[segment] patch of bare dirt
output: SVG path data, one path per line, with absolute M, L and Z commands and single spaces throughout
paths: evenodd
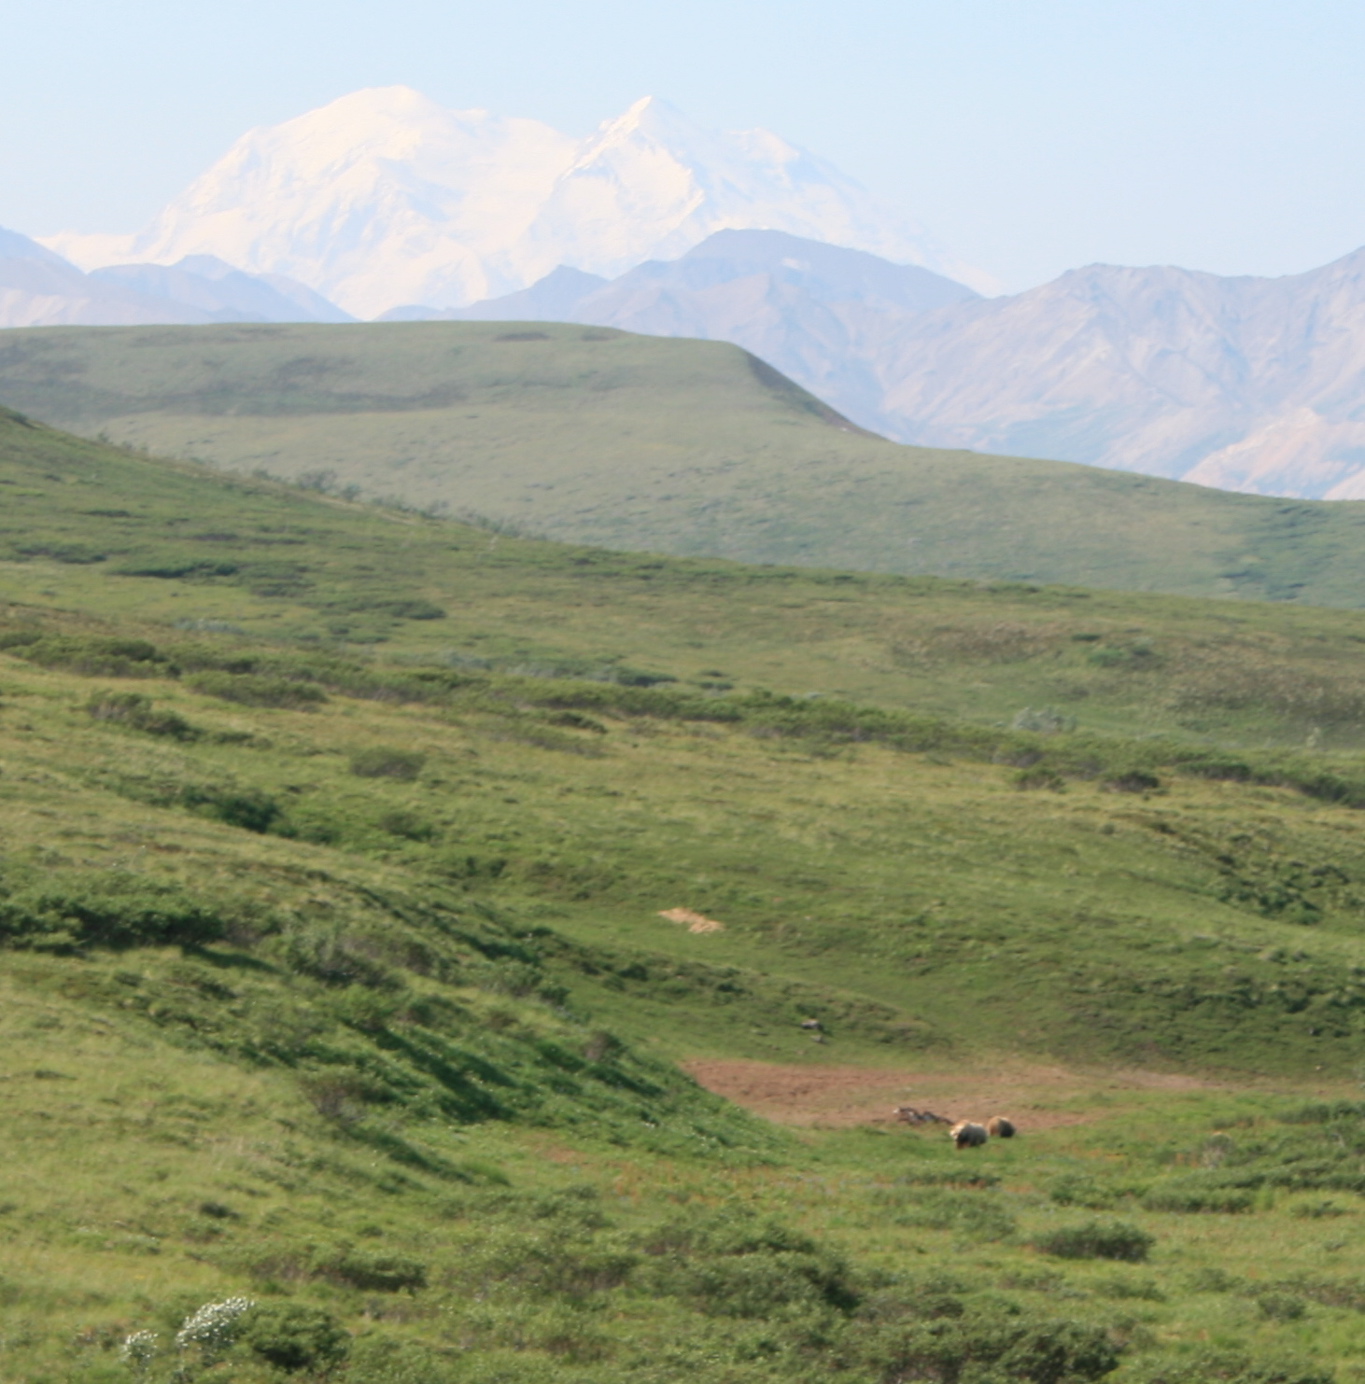
M 702 1086 L 776 1123 L 799 1126 L 842 1127 L 895 1124 L 894 1107 L 907 1104 L 951 1119 L 985 1120 L 995 1115 L 1007 1115 L 1022 1129 L 1042 1129 L 1079 1124 L 1113 1112 L 1112 1096 L 1121 1091 L 1213 1089 L 1220 1084 L 1175 1074 L 1134 1071 L 1101 1074 L 1077 1072 L 1058 1066 L 1018 1064 L 977 1071 L 903 1071 L 845 1066 L 805 1066 L 746 1061 L 700 1059 L 683 1065 Z M 1092 1113 L 1067 1107 L 1091 1093 L 1107 1097 Z
M 707 934 L 725 931 L 725 923 L 707 917 L 690 909 L 679 907 L 661 911 L 658 916 L 680 925 L 686 925 L 689 932 L 693 934 Z

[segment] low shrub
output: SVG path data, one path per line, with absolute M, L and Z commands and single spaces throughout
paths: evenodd
M 708 1315 L 753 1318 L 797 1315 L 817 1310 L 851 1311 L 859 1301 L 846 1264 L 807 1235 L 773 1220 L 764 1220 L 737 1209 L 683 1216 L 645 1236 L 644 1249 L 656 1261 L 646 1276 L 653 1290 L 689 1300 L 696 1309 Z
M 620 1039 L 608 1031 L 598 1029 L 591 1034 L 584 1046 L 584 1058 L 591 1063 L 598 1063 L 610 1061 L 617 1057 L 625 1050 L 625 1046 Z
M 331 1315 L 319 1309 L 292 1302 L 257 1304 L 248 1312 L 239 1338 L 242 1346 L 252 1354 L 279 1369 L 291 1372 L 303 1370 L 323 1370 L 341 1363 L 349 1352 L 349 1337 Z
M 9 645 L 19 656 L 42 667 L 93 676 L 134 677 L 161 677 L 174 675 L 174 669 L 168 657 L 154 645 L 144 640 L 47 634 L 36 640 L 27 639 L 28 631 L 23 631 L 24 642 Z
M 218 671 L 205 671 L 186 678 L 186 685 L 200 693 L 245 706 L 303 710 L 311 709 L 327 701 L 326 693 L 314 683 L 252 674 L 236 674 Z
M 414 781 L 420 774 L 426 760 L 424 753 L 380 746 L 373 746 L 353 753 L 349 761 L 352 775 L 369 778 L 391 778 L 404 781 Z
M 1350 1209 L 1327 1199 L 1319 1202 L 1299 1203 L 1291 1208 L 1291 1215 L 1301 1219 L 1316 1219 L 1333 1218 L 1351 1214 Z
M 559 1295 L 580 1301 L 626 1284 L 639 1262 L 639 1255 L 613 1238 L 599 1239 L 587 1233 L 593 1228 L 590 1218 L 575 1225 L 570 1218 L 555 1218 L 554 1223 L 532 1228 L 495 1225 L 479 1246 L 466 1256 L 461 1272 L 485 1294 L 492 1288 L 508 1289 L 533 1297 Z
M 1247 1188 L 1190 1178 L 1159 1184 L 1147 1193 L 1142 1200 L 1143 1207 L 1150 1211 L 1181 1213 L 1214 1213 L 1235 1214 L 1249 1212 L 1254 1208 L 1255 1193 Z
M 903 1173 L 897 1179 L 898 1184 L 917 1186 L 945 1186 L 969 1188 L 989 1188 L 997 1186 L 1001 1180 L 998 1175 L 976 1168 L 929 1168 Z
M 651 1287 L 686 1299 L 706 1315 L 756 1319 L 801 1314 L 830 1307 L 847 1309 L 854 1301 L 842 1265 L 823 1256 L 797 1253 L 759 1252 L 741 1256 L 717 1258 L 675 1266 L 651 1276 Z
M 404 1256 L 367 1253 L 350 1250 L 317 1256 L 312 1271 L 318 1276 L 362 1290 L 387 1292 L 416 1291 L 427 1286 L 427 1266 L 419 1261 Z
M 1090 1222 L 1082 1225 L 1061 1228 L 1035 1239 L 1035 1247 L 1044 1253 L 1064 1259 L 1101 1259 L 1134 1262 L 1145 1261 L 1154 1242 L 1154 1237 L 1139 1228 L 1123 1222 Z
M 273 949 L 288 970 L 334 986 L 358 985 L 374 989 L 394 989 L 400 982 L 392 971 L 369 954 L 373 949 L 361 938 L 352 936 L 333 926 L 301 926 L 293 928 L 276 941 Z
M 1288 1124 L 1324 1124 L 1342 1120 L 1365 1120 L 1365 1103 L 1342 1100 L 1333 1102 L 1312 1102 L 1280 1116 L 1280 1122 Z
M 18 545 L 14 551 L 22 558 L 45 557 L 56 562 L 73 565 L 87 565 L 106 561 L 107 553 L 96 547 L 79 543 L 40 542 Z
M 987 1381 L 1019 1381 L 1025 1384 L 1076 1384 L 1105 1377 L 1119 1366 L 1119 1352 L 1103 1327 L 1068 1321 L 1041 1321 L 999 1314 L 972 1313 L 957 1318 L 944 1317 L 880 1332 L 864 1349 L 878 1379 L 927 1381 L 936 1384 L 954 1384 L 967 1379 Z
M 200 732 L 175 712 L 164 710 L 155 710 L 150 699 L 140 694 L 105 691 L 92 696 L 85 709 L 94 720 L 121 725 L 149 734 L 187 741 L 198 739 Z
M 458 1366 L 459 1352 L 451 1348 L 444 1350 L 413 1341 L 375 1334 L 367 1334 L 354 1341 L 347 1363 L 345 1378 L 349 1384 L 449 1384 Z
M 1154 791 L 1161 787 L 1160 779 L 1154 774 L 1140 770 L 1131 770 L 1104 781 L 1102 786 L 1106 791 L 1128 793 L 1144 793 Z
M 1264 1319 L 1279 1322 L 1290 1322 L 1300 1320 L 1307 1315 L 1307 1303 L 1299 1296 L 1282 1292 L 1268 1291 L 1258 1294 L 1255 1300 L 1258 1310 Z
M 1096 1291 L 1106 1297 L 1121 1300 L 1136 1300 L 1162 1302 L 1166 1300 L 1166 1295 L 1154 1279 L 1138 1279 L 1115 1276 L 1098 1281 L 1095 1285 Z
M 279 830 L 283 824 L 284 810 L 276 800 L 258 789 L 238 789 L 208 785 L 186 785 L 178 792 L 178 801 L 187 809 L 230 825 L 261 834 Z
M 228 561 L 207 560 L 190 557 L 183 559 L 122 566 L 116 570 L 116 575 L 153 578 L 169 580 L 208 579 L 235 575 L 240 570 L 239 565 Z
M 951 1230 L 966 1239 L 993 1241 L 1008 1239 L 1014 1234 L 1016 1227 L 1014 1219 L 1007 1210 L 995 1197 L 974 1192 L 942 1190 L 919 1193 L 910 1204 L 903 1206 L 893 1218 L 896 1225 Z
M 446 618 L 446 612 L 442 607 L 423 599 L 400 599 L 375 603 L 369 609 L 395 618 L 420 621 L 442 619 Z
M 91 945 L 114 947 L 175 944 L 203 945 L 223 938 L 227 926 L 219 913 L 176 887 L 125 874 L 91 874 L 59 877 L 0 896 L 0 941 L 17 946 L 64 950 Z
M 608 734 L 608 727 L 595 719 L 570 711 L 564 711 L 551 716 L 547 719 L 551 725 L 586 731 L 596 734 Z
M 1268 1357 L 1263 1354 L 1253 1357 L 1236 1352 L 1214 1350 L 1153 1362 L 1133 1376 L 1141 1384 L 1334 1384 L 1335 1376 L 1331 1369 L 1308 1361 Z
M 551 1005 L 563 1005 L 568 998 L 567 988 L 550 977 L 535 962 L 503 957 L 481 963 L 469 968 L 468 980 L 483 990 L 516 998 L 537 998 Z
M 435 826 L 412 811 L 401 809 L 397 809 L 381 815 L 377 822 L 378 828 L 388 834 L 415 842 L 424 843 L 434 840 L 439 834 Z
M 1011 729 L 1050 735 L 1072 731 L 1076 728 L 1076 718 L 1049 707 L 1038 708 L 1026 707 L 1017 713 L 1012 720 Z
M 1064 792 L 1066 788 L 1066 781 L 1060 774 L 1048 769 L 1035 767 L 1020 770 L 1014 775 L 1014 787 L 1025 791 L 1042 789 L 1055 792 Z
M 1111 1208 L 1123 1193 L 1119 1189 L 1103 1184 L 1084 1174 L 1068 1173 L 1058 1178 L 1048 1189 L 1050 1199 L 1059 1206 L 1077 1206 L 1091 1210 L 1105 1210 Z

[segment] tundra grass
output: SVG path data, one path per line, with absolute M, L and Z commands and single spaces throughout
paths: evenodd
M 142 1016 L 70 999 L 35 974 L 70 961 L 29 964 L 5 984 L 4 1295 L 0 1307 L 6 1377 L 28 1381 L 122 1380 L 140 1377 L 118 1357 L 134 1331 L 157 1335 L 146 1378 L 421 1380 L 880 1380 L 896 1376 L 896 1359 L 919 1358 L 921 1379 L 958 1379 L 962 1339 L 1024 1328 L 1053 1349 L 1023 1379 L 1260 1379 L 1283 1360 L 1282 1380 L 1355 1379 L 1365 1352 L 1359 1190 L 1259 1186 L 1236 1212 L 1152 1210 L 1153 1193 L 1236 1172 L 1244 1149 L 1286 1138 L 1308 1148 L 1361 1128 L 1358 1110 L 1335 1127 L 1299 1123 L 1302 1102 L 1266 1096 L 1168 1096 L 1125 1102 L 1086 1127 L 1030 1132 L 964 1160 L 943 1139 L 906 1130 L 814 1131 L 747 1166 L 665 1157 L 587 1137 L 504 1125 L 444 1126 L 382 1114 L 341 1121 L 304 1096 L 290 1073 L 245 1069 L 175 1043 Z M 271 1369 L 244 1344 L 211 1369 L 173 1343 L 178 1326 L 199 1306 L 236 1297 L 266 1308 L 302 1308 L 345 1327 L 349 1359 L 332 1369 Z M 1098 1223 L 1152 1238 L 1142 1262 L 1058 1258 L 1038 1249 L 1059 1231 Z M 1056 1371 L 1079 1333 L 1097 1370 Z M 392 1157 L 396 1131 L 428 1153 L 425 1168 Z M 718 1226 L 765 1249 L 706 1248 Z M 849 1292 L 837 1305 L 808 1290 L 818 1274 Z M 152 972 L 161 958 L 138 953 L 120 966 Z M 1359 1181 L 1359 1152 L 1335 1160 Z
M 96 618 L 311 643 L 389 662 L 413 659 L 477 671 L 570 675 L 630 683 L 663 679 L 701 695 L 766 688 L 929 712 L 971 722 L 1144 736 L 1173 735 L 1195 744 L 1350 751 L 1361 747 L 1365 713 L 1365 628 L 1356 612 L 1006 584 L 979 584 L 628 555 L 514 538 L 447 521 L 308 495 L 266 482 L 225 480 L 198 469 L 132 456 L 0 416 L 0 542 L 6 599 L 20 607 L 63 609 Z
M 0 626 L 0 1141 L 0 1375 L 27 1381 L 332 1379 L 366 1382 L 897 1380 L 1350 1380 L 1365 1367 L 1365 1103 L 1365 845 L 1357 800 L 1355 615 L 1280 607 L 1223 607 L 1171 598 L 1107 597 L 616 558 L 308 496 L 157 464 L 11 422 L 8 599 Z M 698 1088 L 676 1065 L 696 1057 L 879 1069 L 896 1076 L 1063 1062 L 1081 1076 L 1019 1139 L 957 1154 L 939 1129 L 777 1129 Z M 814 688 L 822 643 L 885 631 L 889 611 L 930 649 L 866 674 L 870 705 L 787 693 L 857 691 L 835 680 Z M 1110 699 L 1110 721 L 1077 726 L 1035 692 L 1060 664 Z M 253 1301 L 217 1343 L 175 1338 L 199 1307 Z M 323 623 L 360 591 L 373 645 L 329 635 Z M 184 570 L 177 531 L 219 534 L 215 572 Z M 261 573 L 244 533 L 289 539 L 292 567 Z M 1239 658 L 1204 683 L 1197 728 L 1174 690 Z M 679 908 L 723 925 L 698 932 L 659 915 Z M 1134 1090 L 1113 1075 L 1138 1066 L 1165 1079 Z M 965 690 L 996 677 L 995 704 Z
M 246 473 L 254 471 L 453 513 L 472 511 L 558 539 L 624 549 L 881 572 L 1040 582 L 1354 606 L 1362 605 L 1361 506 L 1267 499 L 1070 464 L 899 446 L 854 429 L 802 390 L 737 347 L 556 324 L 414 323 L 335 326 L 243 326 L 30 329 L 6 331 L 0 350 L 0 402 L 74 431 Z
M 230 935 L 185 949 L 44 943 L 7 961 L 7 1356 L 19 1379 L 130 1378 L 117 1351 L 135 1330 L 159 1334 L 158 1378 L 202 1362 L 172 1345 L 176 1326 L 198 1306 L 235 1297 L 311 1310 L 346 1329 L 352 1379 L 892 1378 L 905 1351 L 951 1380 L 957 1357 L 1020 1327 L 1113 1352 L 1088 1359 L 1135 1380 L 1188 1363 L 1198 1377 L 1254 1378 L 1253 1363 L 1289 1354 L 1305 1380 L 1360 1359 L 1361 1106 L 1333 1106 L 1359 1066 L 1354 814 L 1286 791 L 1196 781 L 1144 799 L 1077 784 L 1061 794 L 1021 792 L 1008 765 L 939 764 L 874 745 L 821 755 L 735 727 L 610 716 L 603 731 L 474 706 L 405 704 L 333 694 L 310 709 L 244 706 L 173 680 L 37 668 L 15 651 L 3 665 L 4 827 L 9 908 L 66 880 L 132 876 L 222 902 Z M 959 1156 L 939 1133 L 878 1129 L 781 1135 L 722 1112 L 665 1078 L 667 1059 L 700 1054 L 930 1068 L 989 1060 L 991 1050 L 1242 1074 L 1246 1090 L 1116 1096 L 1103 1082 L 1056 1113 L 1084 1120 Z M 1312 922 L 1223 887 L 1231 842 L 1273 822 L 1303 879 L 1331 853 L 1335 874 Z M 1118 1221 L 1154 1238 L 1146 1262 L 1058 1259 L 1039 1248 L 1053 1232 Z M 459 1075 L 418 1084 L 396 1055 L 444 1034 L 419 1008 L 431 996 L 458 1005 Z M 272 832 L 251 831 L 214 814 L 223 797 L 178 797 L 184 785 L 225 786 L 288 806 Z M 655 1082 L 625 1123 L 615 1085 L 585 1080 L 583 1056 L 615 1042 L 619 1076 Z M 706 1239 L 714 1215 L 728 1228 L 777 1219 L 739 1263 Z M 501 1110 L 442 1106 L 484 1063 Z M 130 686 L 179 721 L 118 719 L 110 693 Z M 681 903 L 725 921 L 725 932 L 689 933 L 655 915 Z M 274 1378 L 243 1340 L 215 1377 Z M 532 958 L 510 976 L 488 953 L 498 936 Z M 1262 837 L 1241 864 L 1249 872 L 1275 858 Z M 798 1024 L 813 1013 L 826 1027 L 818 1046 Z M 1304 1112 L 1309 1086 L 1329 1102 Z M 1191 829 L 1223 843 L 1201 852 Z

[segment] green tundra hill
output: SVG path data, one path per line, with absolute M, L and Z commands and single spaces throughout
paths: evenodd
M 765 364 L 728 344 L 655 338 L 562 324 L 411 323 L 328 326 L 74 327 L 6 331 L 0 346 L 0 402 L 59 427 L 242 473 L 261 472 L 338 492 L 487 517 L 512 529 L 611 548 L 878 572 L 1000 579 L 1358 607 L 1365 602 L 1365 504 L 1270 500 L 1071 464 L 901 446 L 860 431 Z
M 1351 611 L 634 556 L 542 541 L 134 454 L 0 415 L 0 1096 L 0 1377 L 28 1381 L 335 1381 L 339 1384 L 989 1381 L 1304 1384 L 1358 1378 L 1365 1359 L 1365 1105 L 1359 1091 L 1365 1012 L 1365 631 Z M 948 1115 L 1014 1114 L 1020 1137 L 957 1153 L 940 1127 L 893 1125 L 886 1103 L 845 1122 L 773 1124 L 698 1085 L 688 1067 L 856 1083 L 876 1078 L 913 1105 L 926 1085 L 989 1077 L 1009 1111 L 955 1101 Z

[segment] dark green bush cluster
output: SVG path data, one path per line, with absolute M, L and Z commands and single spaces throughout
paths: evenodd
M 107 691 L 93 695 L 86 707 L 88 714 L 97 721 L 121 725 L 149 734 L 185 741 L 199 739 L 200 732 L 176 712 L 154 709 L 151 699 L 139 694 Z
M 1123 1190 L 1083 1174 L 1069 1173 L 1058 1178 L 1049 1189 L 1049 1196 L 1054 1203 L 1064 1206 L 1079 1206 L 1090 1210 L 1109 1209 L 1123 1194 Z
M 772 1220 L 762 1220 L 736 1207 L 725 1211 L 684 1216 L 659 1228 L 647 1238 L 643 1247 L 652 1260 L 645 1274 L 650 1289 L 682 1298 L 704 1313 L 720 1316 L 766 1318 L 830 1309 L 844 1313 L 851 1311 L 859 1301 L 848 1265 L 808 1236 Z
M 305 975 L 331 986 L 361 986 L 373 989 L 393 988 L 400 983 L 391 968 L 376 960 L 366 939 L 348 934 L 334 926 L 292 928 L 275 943 L 274 950 L 284 965 L 295 974 Z
M 320 1309 L 294 1302 L 255 1304 L 245 1315 L 239 1338 L 239 1349 L 287 1372 L 326 1370 L 343 1362 L 349 1353 L 350 1337 L 331 1315 Z
M 877 1380 L 919 1380 L 931 1384 L 956 1384 L 967 1380 L 1019 1382 L 1023 1384 L 1075 1384 L 1103 1378 L 1119 1366 L 1119 1352 L 1102 1327 L 1063 1320 L 1040 1320 L 1005 1312 L 974 1311 L 957 1316 L 947 1315 L 897 1328 L 881 1328 L 863 1348 Z
M 213 643 L 188 643 L 176 646 L 174 653 L 176 665 L 188 673 L 211 672 L 279 679 L 299 683 L 311 683 L 325 690 L 359 698 L 399 702 L 442 701 L 471 681 L 468 676 L 445 666 L 407 668 L 384 666 L 322 650 L 262 651 L 223 647 Z
M 391 778 L 403 781 L 414 781 L 420 774 L 427 757 L 422 753 L 389 747 L 373 746 L 357 751 L 350 756 L 350 768 L 353 775 L 371 778 Z
M 174 677 L 175 671 L 168 656 L 150 642 L 134 639 L 67 635 L 19 630 L 0 635 L 0 647 L 40 666 L 91 676 L 134 677 Z
M 197 815 L 257 833 L 270 833 L 292 837 L 300 834 L 286 816 L 285 808 L 272 796 L 256 788 L 244 788 L 232 783 L 178 783 L 172 780 L 137 778 L 111 773 L 92 776 L 94 781 L 126 798 L 159 807 L 185 809 Z
M 418 843 L 428 843 L 436 839 L 439 834 L 438 828 L 433 824 L 412 811 L 404 809 L 396 809 L 383 813 L 377 820 L 376 825 L 387 834 Z
M 1158 790 L 1161 786 L 1160 779 L 1154 774 L 1147 771 L 1134 769 L 1105 780 L 1102 786 L 1108 791 L 1127 793 L 1145 793 Z
M 185 785 L 178 790 L 175 801 L 192 811 L 236 827 L 262 834 L 274 831 L 278 834 L 290 834 L 284 831 L 284 810 L 274 798 L 258 789 L 242 789 L 213 785 Z
M 327 701 L 326 693 L 317 684 L 277 677 L 210 671 L 197 673 L 186 678 L 186 684 L 197 692 L 241 705 L 300 710 L 311 709 Z
M 1255 1194 L 1238 1180 L 1213 1174 L 1165 1181 L 1154 1186 L 1143 1198 L 1142 1205 L 1151 1211 L 1184 1213 L 1244 1213 L 1254 1208 Z
M 153 578 L 171 580 L 202 580 L 235 575 L 240 571 L 240 565 L 234 562 L 206 559 L 191 555 L 179 558 L 168 558 L 148 563 L 132 563 L 116 568 L 116 575 Z
M 73 565 L 88 565 L 105 561 L 108 554 L 99 548 L 86 544 L 55 541 L 18 544 L 13 551 L 22 559 L 44 557 L 57 562 Z
M 1339 1122 L 1351 1122 L 1365 1124 L 1365 1102 L 1336 1101 L 1332 1102 L 1314 1102 L 1306 1104 L 1281 1116 L 1281 1121 L 1286 1124 L 1321 1125 Z
M 1145 1261 L 1154 1242 L 1154 1237 L 1139 1228 L 1123 1222 L 1092 1222 L 1080 1225 L 1061 1228 L 1039 1237 L 1034 1243 L 1041 1252 L 1060 1258 L 1071 1259 L 1101 1259 L 1134 1262 Z
M 351 1248 L 317 1251 L 309 1268 L 314 1276 L 362 1290 L 396 1293 L 402 1291 L 414 1292 L 427 1286 L 427 1266 L 418 1260 L 398 1255 L 359 1251 Z
M 921 1187 L 926 1186 L 967 1188 L 991 1188 L 999 1185 L 1001 1179 L 998 1175 L 979 1168 L 965 1168 L 961 1167 L 935 1168 L 931 1167 L 904 1173 L 897 1178 L 898 1184 Z
M 0 940 L 9 945 L 60 951 L 92 946 L 121 947 L 174 944 L 203 945 L 223 938 L 228 927 L 219 912 L 173 885 L 157 883 L 133 874 L 95 873 L 62 875 L 0 893 Z
M 1065 791 L 1067 785 L 1063 776 L 1050 769 L 1035 767 L 1019 770 L 1014 777 L 1014 787 L 1024 791 L 1041 789 L 1057 792 Z
M 381 601 L 369 607 L 378 613 L 389 615 L 394 618 L 421 621 L 446 618 L 446 611 L 441 607 L 428 600 L 417 598 Z
M 1307 1315 L 1307 1304 L 1302 1298 L 1293 1294 L 1271 1290 L 1258 1293 L 1255 1299 L 1258 1311 L 1264 1319 L 1281 1322 L 1290 1322 L 1300 1320 Z

